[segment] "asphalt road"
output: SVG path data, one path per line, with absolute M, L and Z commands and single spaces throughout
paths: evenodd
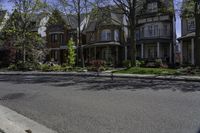
M 59 76 L 0 76 L 0 104 L 10 108 L 40 123 L 61 133 L 200 133 L 200 83 L 194 82 L 161 81 L 128 79 L 114 79 L 114 81 L 108 78 L 96 77 L 75 77 L 71 76 L 67 77 Z

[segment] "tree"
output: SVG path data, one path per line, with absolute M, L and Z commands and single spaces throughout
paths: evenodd
M 33 29 L 36 28 L 36 21 L 37 17 L 45 7 L 44 3 L 40 0 L 13 0 L 9 2 L 13 2 L 15 9 L 3 30 L 5 43 L 9 43 L 12 47 L 14 47 L 20 52 L 22 56 L 21 60 L 22 60 L 24 65 L 26 61 L 35 61 L 35 59 L 34 52 L 42 47 L 41 45 L 44 44 L 44 40 L 36 33 L 38 32 L 34 32 Z
M 82 40 L 81 42 L 82 37 L 81 20 L 83 11 L 85 13 L 87 11 L 86 7 L 87 9 L 88 0 L 57 0 L 58 4 L 59 2 L 61 6 L 62 5 L 63 8 L 62 8 L 65 13 L 68 14 L 72 14 L 76 16 L 75 18 L 77 19 L 77 39 L 76 43 L 77 47 L 76 45 L 77 57 L 77 63 L 78 65 L 79 55 L 80 54 L 81 64 L 83 68 L 85 64 L 84 63 L 83 49 L 82 44 Z M 79 49 L 80 47 L 80 52 Z
M 114 3 L 121 9 L 123 13 L 127 18 L 128 25 L 127 25 L 130 32 L 130 43 L 131 59 L 131 66 L 136 66 L 136 41 L 135 37 L 136 23 L 136 16 L 139 8 L 138 7 L 142 5 L 143 5 L 144 0 L 143 2 L 143 0 L 136 1 L 138 0 L 113 0 Z
M 75 50 L 75 46 L 73 40 L 74 39 L 70 39 L 67 45 L 68 51 L 68 65 L 72 67 L 75 65 L 75 55 L 76 57 Z

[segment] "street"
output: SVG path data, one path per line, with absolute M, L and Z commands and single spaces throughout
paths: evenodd
M 48 127 L 61 133 L 200 133 L 200 83 L 196 82 L 173 81 L 159 80 L 131 79 L 132 78 L 114 78 L 113 82 L 110 78 L 97 77 L 75 76 L 6 76 L 0 75 L 0 104 L 11 109 Z

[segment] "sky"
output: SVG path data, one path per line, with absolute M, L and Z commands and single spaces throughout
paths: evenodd
M 177 38 L 181 36 L 181 21 L 179 15 L 180 14 L 176 14 L 176 30 Z M 181 4 L 182 0 L 174 0 L 174 5 L 176 10 L 178 10 L 180 7 L 180 2 Z M 4 4 L 3 2 L 3 8 L 9 10 L 13 9 L 12 8 L 12 5 L 9 3 L 5 2 Z

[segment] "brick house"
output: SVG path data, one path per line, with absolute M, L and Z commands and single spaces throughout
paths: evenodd
M 57 19 L 55 16 L 57 22 L 48 24 L 46 34 L 47 32 L 47 37 L 46 35 L 47 41 L 47 48 L 49 52 L 48 56 L 47 57 L 47 61 L 51 61 L 56 63 L 59 64 L 63 64 L 67 63 L 67 45 L 68 41 L 72 38 L 74 41 L 76 46 L 77 36 L 78 20 L 76 15 L 67 15 L 60 13 L 57 12 Z M 85 17 L 81 16 L 81 28 L 84 24 L 83 22 L 84 18 Z M 51 21 L 51 17 L 53 20 L 53 16 L 51 16 L 49 21 Z M 58 20 L 60 21 L 57 21 Z M 83 36 L 84 38 L 84 35 Z

